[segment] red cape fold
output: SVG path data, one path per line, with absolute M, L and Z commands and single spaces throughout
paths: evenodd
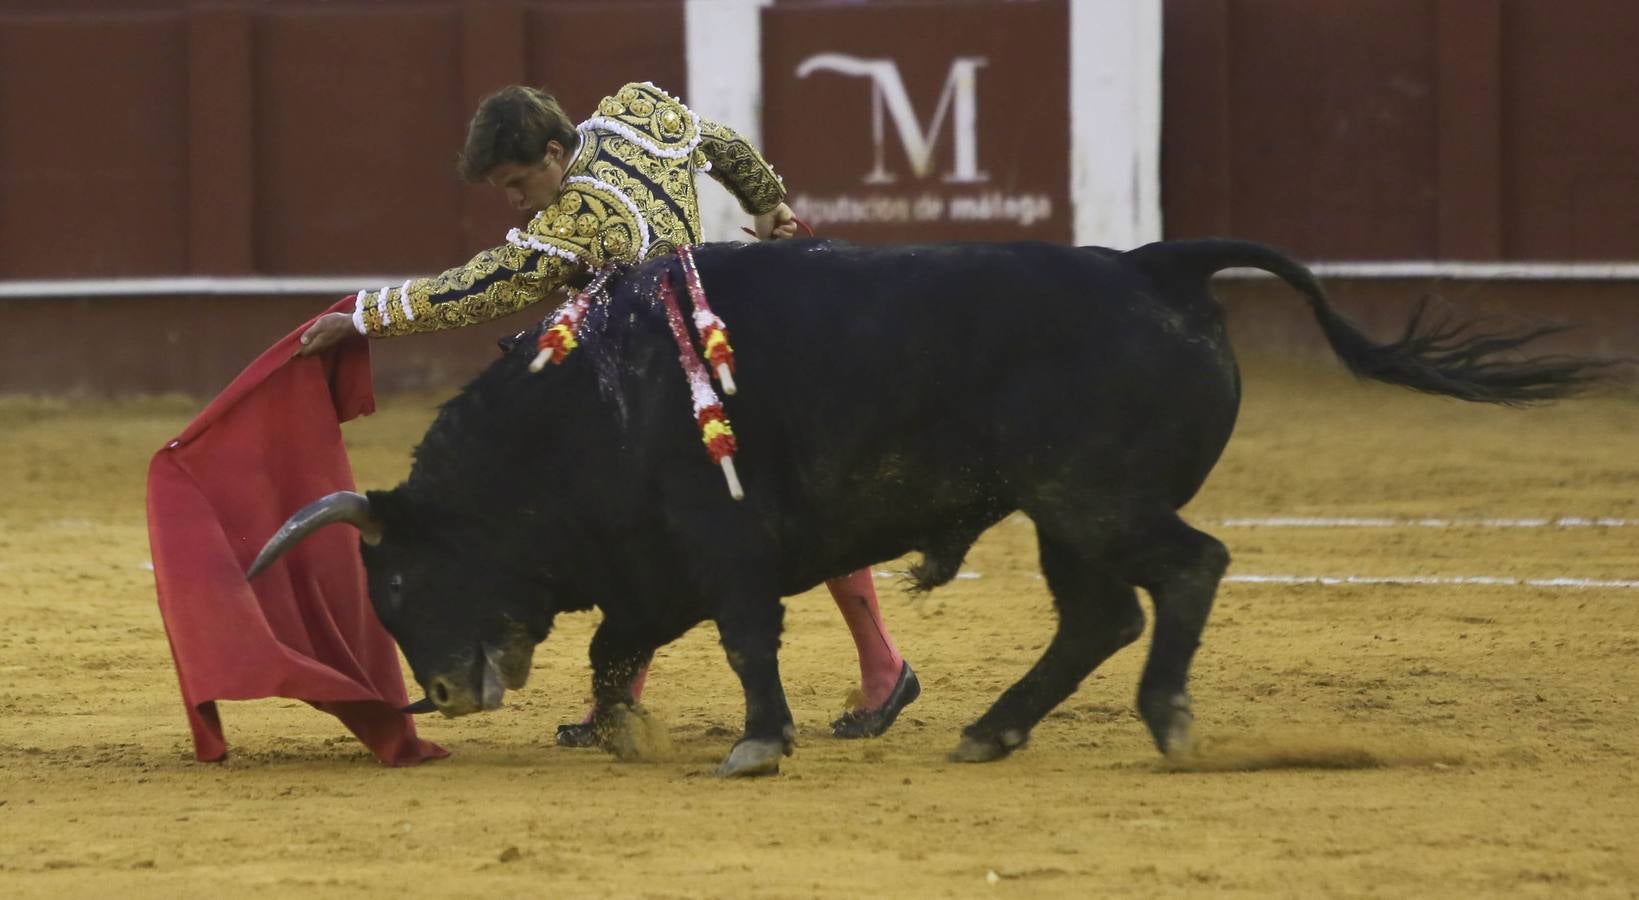
M 216 701 L 284 697 L 302 700 L 334 715 L 385 765 L 411 765 L 448 755 L 443 748 L 417 737 L 412 717 L 397 711 L 408 702 L 395 644 L 370 607 L 356 530 L 341 524 L 320 529 L 251 582 L 243 574 L 260 549 L 293 511 L 330 492 L 355 489 L 339 423 L 375 410 L 367 339 L 356 337 L 317 357 L 294 358 L 305 323 L 261 355 L 151 460 L 148 479 L 147 514 L 159 606 L 177 670 L 198 760 L 221 761 L 227 751 Z M 355 299 L 347 297 L 330 311 L 349 311 Z

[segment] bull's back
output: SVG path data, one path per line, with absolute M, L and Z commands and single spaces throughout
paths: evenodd
M 785 241 L 776 243 L 702 248 L 697 257 L 709 299 L 728 324 L 737 355 L 739 395 L 727 401 L 748 478 L 779 498 L 773 526 L 789 545 L 829 546 L 852 542 L 873 561 L 914 549 L 939 522 L 972 521 L 979 527 L 1027 503 L 1033 491 L 1077 489 L 1094 501 L 1099 492 L 1152 491 L 1180 505 L 1196 490 L 1220 452 L 1233 421 L 1235 378 L 1217 306 L 1207 297 L 1162 293 L 1136 268 L 1112 251 L 1041 244 L 993 244 L 866 247 L 842 243 Z

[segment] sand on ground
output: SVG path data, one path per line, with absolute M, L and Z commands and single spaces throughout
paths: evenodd
M 182 399 L 116 403 L 1 400 L 0 414 L 0 896 L 473 896 L 662 897 L 957 896 L 1633 896 L 1639 889 L 1639 796 L 1633 746 L 1639 735 L 1639 591 L 1631 587 L 1225 583 L 1193 672 L 1201 757 L 1197 772 L 1163 766 L 1132 708 L 1145 642 L 1122 651 L 1036 728 L 1029 746 L 1001 764 L 963 765 L 944 760 L 961 730 L 1038 657 L 1054 627 L 1028 520 L 1014 516 L 983 536 L 953 584 L 917 601 L 880 580 L 889 626 L 923 679 L 924 695 L 884 739 L 845 743 L 826 731 L 858 677 L 847 633 L 823 589 L 790 600 L 782 665 L 801 744 L 778 778 L 722 781 L 711 773 L 739 730 L 742 696 L 708 625 L 659 653 L 646 701 L 672 743 L 664 758 L 635 763 L 552 745 L 554 726 L 582 712 L 593 614 L 565 616 L 537 656 L 531 682 L 492 714 L 422 721 L 423 733 L 452 750 L 451 759 L 405 770 L 380 767 L 329 716 L 280 698 L 222 705 L 231 758 L 219 765 L 195 763 L 149 571 L 142 484 L 147 459 L 198 407 Z M 1482 408 L 1354 382 L 1333 368 L 1250 367 L 1242 422 L 1222 464 L 1186 515 L 1230 545 L 1234 575 L 1639 579 L 1639 526 L 1273 528 L 1223 524 L 1247 516 L 1639 518 L 1639 403 L 1619 394 L 1530 410 Z M 361 485 L 386 488 L 400 479 L 438 398 L 395 395 L 346 432 Z

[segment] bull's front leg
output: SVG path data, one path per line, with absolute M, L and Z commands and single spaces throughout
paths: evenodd
M 728 661 L 740 680 L 745 697 L 745 726 L 743 734 L 716 772 L 722 777 L 778 774 L 781 758 L 793 752 L 795 730 L 779 674 L 778 657 L 784 612 L 779 590 L 777 553 L 755 505 L 731 501 L 715 473 L 695 462 L 669 470 L 663 486 L 673 558 L 686 562 L 692 597 L 681 605 L 711 614 Z
M 730 664 L 740 679 L 745 695 L 746 709 L 744 734 L 718 769 L 720 776 L 746 776 L 778 774 L 781 756 L 789 756 L 794 748 L 795 729 L 779 675 L 777 658 L 784 611 L 783 603 L 774 595 L 762 600 L 729 604 L 717 618 L 720 638 Z
M 602 746 L 621 755 L 618 735 L 635 703 L 634 682 L 651 661 L 654 651 L 654 643 L 630 632 L 612 628 L 606 619 L 593 636 L 589 652 L 592 667 L 593 711 L 584 723 L 559 725 L 556 742 L 562 746 L 579 747 Z

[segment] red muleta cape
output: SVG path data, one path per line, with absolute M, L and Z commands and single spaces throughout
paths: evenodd
M 448 755 L 443 748 L 417 737 L 412 717 L 397 711 L 408 700 L 395 645 L 370 608 L 356 531 L 345 525 L 325 527 L 311 536 L 250 583 L 243 574 L 264 543 L 294 510 L 326 494 L 355 487 L 338 424 L 374 410 L 368 341 L 360 336 L 319 357 L 292 358 L 305 324 L 263 353 L 150 462 L 147 515 L 158 597 L 199 761 L 221 761 L 227 753 L 216 701 L 284 697 L 302 700 L 336 716 L 384 765 L 411 765 Z M 348 311 L 355 300 L 349 296 L 330 311 Z

